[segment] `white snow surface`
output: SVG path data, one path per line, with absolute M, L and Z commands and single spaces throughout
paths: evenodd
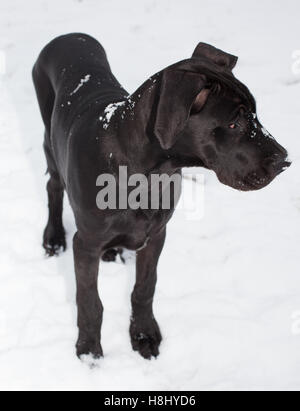
M 300 48 L 300 4 L 298 0 L 263 0 L 242 3 L 238 0 L 182 1 L 153 0 L 109 1 L 87 0 L 1 0 L 0 5 L 0 49 L 6 53 L 6 73 L 0 81 L 0 390 L 294 390 L 300 387 L 300 188 L 300 142 L 299 138 L 300 78 L 293 68 L 297 62 L 292 58 Z M 71 242 L 75 229 L 74 220 L 67 202 L 64 219 L 68 235 L 68 251 L 58 258 L 46 259 L 41 246 L 43 230 L 47 220 L 46 165 L 42 149 L 43 128 L 31 79 L 31 69 L 41 49 L 56 36 L 74 31 L 88 33 L 99 39 L 106 49 L 114 74 L 131 93 L 146 79 L 166 66 L 190 56 L 199 41 L 210 43 L 241 58 L 234 73 L 250 87 L 257 100 L 259 117 L 266 128 L 289 150 L 294 165 L 263 191 L 249 193 L 240 193 L 220 184 L 213 173 L 205 171 L 205 217 L 200 221 L 187 221 L 179 211 L 169 226 L 168 239 L 159 266 L 159 278 L 155 302 L 155 313 L 164 337 L 160 358 L 149 363 L 131 350 L 129 337 L 130 295 L 134 282 L 134 267 L 117 264 L 101 264 L 99 287 L 105 310 L 102 339 L 105 356 L 98 368 L 91 369 L 76 358 L 74 346 L 77 338 L 75 288 Z

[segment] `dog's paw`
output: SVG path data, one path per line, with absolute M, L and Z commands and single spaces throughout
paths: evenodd
M 58 255 L 60 251 L 61 250 L 65 251 L 66 249 L 66 244 L 65 231 L 63 227 L 59 228 L 56 228 L 51 225 L 48 224 L 44 232 L 43 245 L 44 250 L 45 248 L 46 254 L 50 257 L 52 257 Z
M 103 254 L 102 259 L 105 262 L 115 262 L 117 258 L 118 254 L 118 251 L 114 249 L 109 249 Z
M 125 264 L 125 260 L 123 257 L 123 250 L 121 249 L 108 249 L 102 256 L 102 261 L 110 263 L 111 262 L 117 262 L 118 260 L 118 256 L 120 257 L 121 263 Z
M 130 332 L 132 346 L 134 351 L 138 351 L 142 357 L 148 360 L 152 360 L 152 357 L 157 358 L 159 355 L 159 347 L 161 343 L 162 339 L 161 333 L 158 325 L 155 319 L 152 319 L 150 323 L 139 327 L 134 318 L 131 323 Z
M 78 358 L 84 362 L 87 363 L 95 362 L 93 363 L 98 364 L 99 360 L 103 357 L 103 351 L 101 346 L 100 343 L 94 343 L 89 341 L 81 340 L 79 339 L 76 345 L 76 349 Z
M 79 357 L 79 358 L 83 364 L 84 364 L 93 370 L 94 369 L 100 368 L 101 362 L 101 357 L 97 358 L 96 358 L 91 354 L 88 355 L 84 354 L 80 356 Z

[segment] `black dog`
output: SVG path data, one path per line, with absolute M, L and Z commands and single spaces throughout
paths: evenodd
M 287 153 L 260 124 L 257 118 L 255 101 L 247 88 L 233 76 L 232 71 L 237 62 L 237 58 L 200 42 L 191 58 L 169 67 L 149 79 L 130 97 L 111 73 L 104 49 L 95 39 L 83 34 L 71 34 L 54 39 L 42 52 L 33 70 L 33 76 L 41 112 L 46 129 L 44 145 L 50 178 L 47 188 L 49 196 L 49 219 L 44 235 L 44 246 L 50 257 L 66 246 L 62 220 L 63 194 L 66 189 L 76 219 L 77 231 L 73 242 L 77 285 L 77 294 L 79 337 L 77 344 L 77 355 L 90 354 L 97 359 L 102 356 L 100 338 L 103 308 L 97 291 L 97 281 L 100 257 L 107 260 L 114 259 L 118 249 L 137 250 L 137 281 L 132 296 L 132 316 L 130 332 L 133 349 L 148 359 L 159 354 L 161 334 L 153 313 L 152 305 L 157 277 L 157 264 L 165 242 L 166 226 L 175 209 L 135 210 L 99 210 L 96 203 L 98 189 L 96 183 L 98 176 L 107 173 L 117 176 L 119 166 L 128 166 L 128 175 L 142 174 L 149 178 L 154 173 L 180 174 L 182 167 L 195 166 L 214 170 L 221 182 L 239 190 L 249 191 L 263 188 L 288 166 Z

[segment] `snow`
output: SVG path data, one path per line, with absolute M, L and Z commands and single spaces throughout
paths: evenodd
M 75 94 L 82 88 L 84 84 L 88 83 L 91 77 L 91 75 L 87 75 L 82 79 L 81 79 L 79 84 L 78 85 L 72 93 L 70 93 L 70 97 L 71 96 Z
M 109 128 L 109 124 L 113 115 L 115 114 L 116 110 L 120 107 L 125 106 L 125 101 L 121 101 L 123 102 L 114 103 L 110 104 L 106 107 L 104 111 L 105 116 L 104 119 L 101 115 L 100 120 L 100 121 L 104 122 L 103 127 L 105 129 Z
M 237 0 L 213 0 L 204 3 L 197 0 L 189 0 L 188 7 L 179 0 L 112 1 L 84 0 L 47 0 L 33 1 L 12 0 L 0 2 L 0 49 L 6 53 L 6 75 L 0 78 L 0 390 L 149 390 L 201 390 L 300 389 L 300 259 L 299 244 L 300 222 L 300 177 L 299 106 L 300 79 L 294 68 L 300 65 L 293 57 L 300 48 L 300 3 L 296 0 L 265 0 L 241 3 Z M 130 315 L 130 295 L 134 282 L 134 261 L 125 267 L 120 264 L 101 264 L 99 287 L 105 310 L 102 339 L 105 357 L 94 370 L 76 359 L 74 347 L 77 337 L 74 275 L 71 242 L 75 229 L 73 216 L 67 203 L 64 219 L 68 235 L 68 251 L 58 258 L 45 259 L 41 245 L 42 232 L 47 220 L 46 165 L 42 151 L 43 129 L 29 71 L 43 46 L 56 36 L 73 31 L 87 32 L 100 40 L 106 49 L 114 74 L 132 93 L 143 81 L 170 64 L 190 56 L 199 41 L 210 43 L 241 58 L 234 73 L 247 84 L 257 98 L 260 122 L 289 150 L 294 165 L 266 189 L 253 193 L 240 193 L 220 184 L 213 173 L 201 170 L 205 177 L 205 213 L 202 221 L 188 221 L 180 210 L 169 226 L 168 240 L 159 265 L 159 278 L 155 302 L 155 313 L 164 337 L 160 358 L 148 363 L 131 350 L 128 332 Z

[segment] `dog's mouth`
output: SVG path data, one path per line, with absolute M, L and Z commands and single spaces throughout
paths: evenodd
M 236 190 L 243 191 L 243 192 L 256 191 L 261 189 L 265 187 L 270 184 L 273 179 L 266 174 L 262 175 L 257 175 L 259 174 L 255 172 L 253 172 L 244 177 L 236 175 L 234 178 L 230 179 L 224 178 L 224 176 L 218 176 L 220 182 Z
M 292 164 L 292 162 L 287 159 L 286 160 L 281 162 L 281 163 L 278 164 L 278 166 L 275 177 L 287 170 Z
M 253 172 L 249 173 L 246 177 L 237 180 L 237 189 L 241 191 L 254 191 L 262 189 L 269 185 L 274 179 L 290 167 L 292 163 L 287 160 L 277 164 L 276 168 L 274 168 L 271 174 L 266 171 L 257 172 Z
M 255 173 L 251 173 L 246 177 L 237 181 L 237 186 L 236 188 L 241 191 L 255 191 L 264 188 L 270 184 L 273 179 L 274 178 L 266 177 L 260 177 Z

